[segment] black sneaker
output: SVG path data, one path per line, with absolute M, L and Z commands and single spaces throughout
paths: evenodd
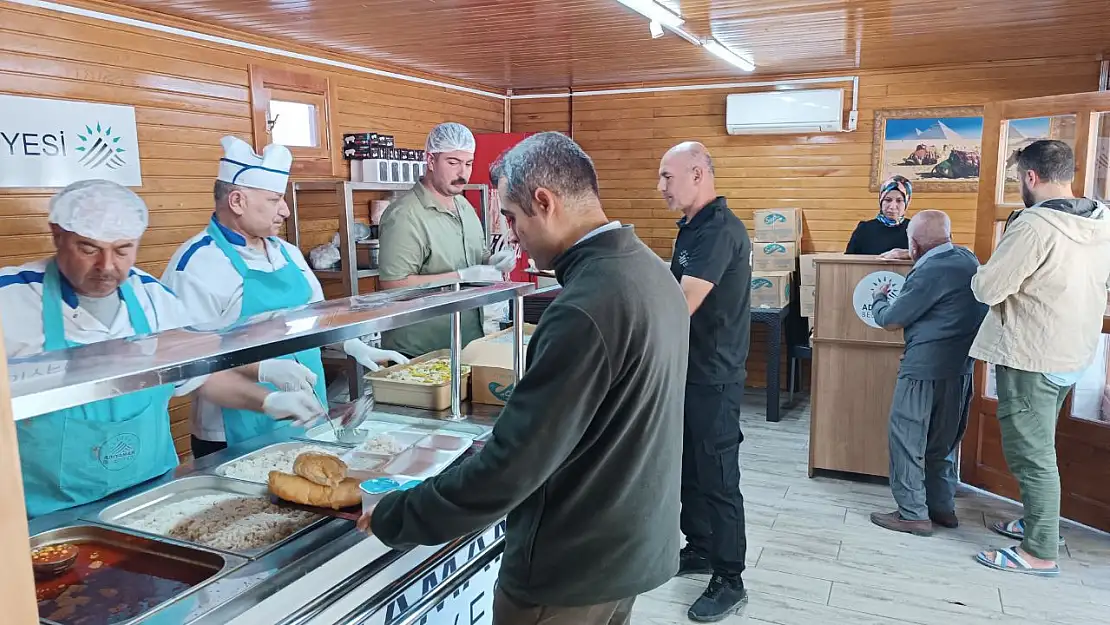
M 713 572 L 709 560 L 693 551 L 690 547 L 684 547 L 680 552 L 680 564 L 677 576 L 682 576 L 702 574 L 710 574 Z
M 707 588 L 688 610 L 688 618 L 696 622 L 717 622 L 734 613 L 739 614 L 748 603 L 748 596 L 741 579 L 737 578 L 732 579 L 717 575 L 713 575 Z

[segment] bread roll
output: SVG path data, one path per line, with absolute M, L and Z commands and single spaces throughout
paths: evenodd
M 348 467 L 343 461 L 333 455 L 319 452 L 305 452 L 296 457 L 293 467 L 293 473 L 319 485 L 333 487 L 338 486 L 347 476 Z
M 270 491 L 279 498 L 294 503 L 310 506 L 331 508 L 336 510 L 360 505 L 362 500 L 359 488 L 359 480 L 355 478 L 345 478 L 336 487 L 324 486 L 314 483 L 303 477 L 271 470 L 268 480 Z

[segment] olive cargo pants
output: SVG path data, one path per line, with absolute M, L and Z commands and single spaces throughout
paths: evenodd
M 558 607 L 534 605 L 521 602 L 511 597 L 498 587 L 494 592 L 493 615 L 493 625 L 629 625 L 635 597 L 616 602 L 591 606 L 575 607 Z
M 1055 443 L 1055 435 L 1058 416 L 1071 387 L 1061 387 L 1050 381 L 1041 373 L 1023 371 L 996 365 L 998 405 L 997 411 L 1004 457 L 1011 472 L 1018 481 L 1024 510 L 1025 537 L 1021 546 L 1022 550 L 1040 559 L 1057 561 L 1059 553 L 1059 521 L 1061 490 Z

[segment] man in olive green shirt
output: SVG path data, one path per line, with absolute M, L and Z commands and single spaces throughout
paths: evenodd
M 427 173 L 411 190 L 395 200 L 383 214 L 380 223 L 379 278 L 382 289 L 413 287 L 428 283 L 446 281 L 500 281 L 515 264 L 515 252 L 506 250 L 491 257 L 487 250 L 484 230 L 474 208 L 461 194 L 471 175 L 476 141 L 470 130 L 461 124 L 450 122 L 435 127 L 426 139 Z M 450 347 L 450 316 L 444 316 L 383 333 L 382 346 L 411 357 Z M 483 336 L 481 308 L 462 313 L 462 346 Z

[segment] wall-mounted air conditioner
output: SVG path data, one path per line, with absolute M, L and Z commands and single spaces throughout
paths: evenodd
M 799 134 L 843 131 L 844 89 L 814 89 L 810 90 L 787 90 L 731 94 L 727 96 L 726 109 L 727 132 L 732 135 L 753 134 Z

